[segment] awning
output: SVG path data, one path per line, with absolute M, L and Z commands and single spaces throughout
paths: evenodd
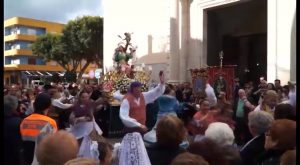
M 60 77 L 64 76 L 64 72 L 60 72 L 46 71 L 21 71 L 22 76 L 25 77 L 50 77 L 54 75 L 56 72 Z

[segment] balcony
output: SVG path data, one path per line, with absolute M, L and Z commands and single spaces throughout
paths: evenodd
M 8 50 L 4 51 L 4 56 L 14 56 L 18 55 L 25 56 L 23 55 L 33 56 L 33 54 L 32 50 L 26 49 L 10 49 L 12 50 Z
M 42 71 L 63 71 L 64 69 L 62 67 L 58 66 L 41 65 L 30 65 L 14 64 L 10 64 L 8 65 L 4 65 L 4 70 L 6 71 L 21 70 L 25 70 Z
M 30 41 L 35 41 L 37 38 L 38 37 L 34 35 L 20 34 L 11 34 L 13 35 L 4 36 L 4 42 L 19 40 Z

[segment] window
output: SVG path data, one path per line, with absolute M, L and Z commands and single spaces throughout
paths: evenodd
M 28 60 L 28 64 L 31 65 L 36 65 L 36 59 L 34 58 L 29 58 Z
M 36 29 L 30 28 L 27 29 L 27 34 L 32 35 L 36 35 Z
M 13 44 L 11 47 L 11 49 L 20 49 L 20 44 Z
M 26 48 L 31 49 L 32 47 L 32 43 L 28 43 Z
M 11 45 L 13 45 L 9 42 L 5 43 L 5 50 L 10 50 L 11 49 Z
M 46 34 L 46 29 L 44 28 L 37 28 L 36 31 L 36 35 L 41 35 Z
M 20 44 L 16 44 L 15 47 L 15 49 L 20 49 Z
M 6 27 L 5 30 L 5 36 L 11 35 L 11 27 Z
M 18 34 L 22 34 L 19 32 L 21 32 L 19 27 L 16 27 L 16 33 Z
M 15 59 L 10 62 L 13 64 L 20 64 L 20 59 Z

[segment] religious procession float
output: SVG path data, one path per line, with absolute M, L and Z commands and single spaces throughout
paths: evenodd
M 142 83 L 142 91 L 148 91 L 149 85 L 148 83 L 150 79 L 150 73 L 145 72 L 144 68 L 139 66 L 135 67 L 136 66 L 130 64 L 131 60 L 135 58 L 135 57 L 137 46 L 134 46 L 131 42 L 131 34 L 126 32 L 125 34 L 124 32 L 125 37 L 123 39 L 120 35 L 119 37 L 121 38 L 121 42 L 119 42 L 116 48 L 113 56 L 113 60 L 114 64 L 112 69 L 108 70 L 106 70 L 106 74 L 105 74 L 101 77 L 101 81 L 103 85 L 103 90 L 108 93 L 108 94 L 111 99 L 110 101 L 115 102 L 113 103 L 117 102 L 112 98 L 112 94 L 118 90 L 123 94 L 127 93 L 127 90 L 131 82 L 136 81 L 138 81 Z

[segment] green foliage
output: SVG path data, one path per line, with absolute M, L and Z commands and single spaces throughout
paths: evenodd
M 65 69 L 67 70 L 69 69 L 67 65 L 69 60 L 61 42 L 61 37 L 60 35 L 50 34 L 48 33 L 37 38 L 37 39 L 32 45 L 32 49 L 33 53 L 44 58 L 45 61 L 49 61 L 51 60 L 55 61 Z
M 80 78 L 90 63 L 95 62 L 100 64 L 103 59 L 103 18 L 96 16 L 85 16 L 83 17 L 79 17 L 74 20 L 69 21 L 62 31 L 62 35 L 47 34 L 39 37 L 36 41 L 32 46 L 33 53 L 43 57 L 47 61 L 51 60 L 55 61 L 60 65 L 68 72 L 75 72 L 80 65 L 82 60 L 87 61 L 81 68 L 78 78 Z
M 68 49 L 68 53 L 72 55 L 72 58 L 79 60 L 77 61 L 85 60 L 86 62 L 78 76 L 81 76 L 85 70 L 91 62 L 100 62 L 103 58 L 103 19 L 100 17 L 85 16 L 68 22 L 63 31 L 62 41 Z M 74 63 L 73 66 L 78 66 L 79 63 Z

